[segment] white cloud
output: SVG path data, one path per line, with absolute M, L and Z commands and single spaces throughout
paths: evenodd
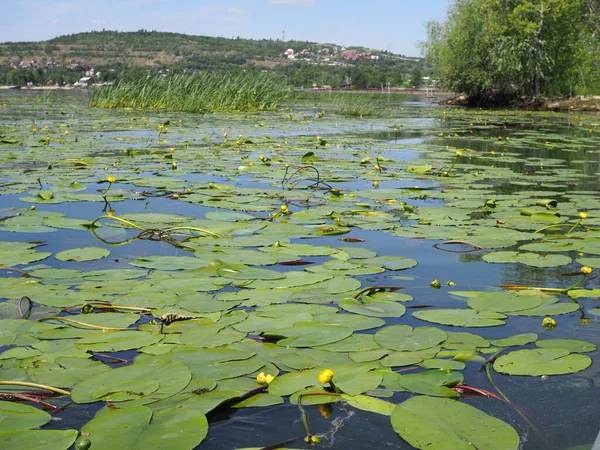
M 230 7 L 231 8 L 227 8 L 226 11 L 231 14 L 240 15 L 245 15 L 249 13 L 249 11 L 245 9 Z
M 316 0 L 269 0 L 269 3 L 273 4 L 292 5 L 305 5 L 307 6 L 316 4 Z

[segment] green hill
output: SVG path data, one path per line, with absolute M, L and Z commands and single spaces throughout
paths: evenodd
M 265 39 L 224 38 L 140 30 L 135 32 L 123 32 L 109 31 L 78 33 L 38 42 L 12 42 L 0 43 L 0 84 L 20 84 L 30 81 L 36 84 L 50 80 L 54 83 L 72 82 L 92 68 L 101 73 L 98 81 L 109 81 L 124 71 L 147 70 L 164 70 L 183 71 L 190 70 L 213 71 L 257 70 L 277 71 L 288 78 L 291 84 L 308 87 L 314 84 L 342 86 L 344 79 L 355 79 L 354 87 L 379 87 L 388 83 L 396 86 L 406 80 L 417 68 L 421 69 L 423 64 L 421 58 L 409 58 L 388 52 L 358 47 L 345 47 L 335 44 Z

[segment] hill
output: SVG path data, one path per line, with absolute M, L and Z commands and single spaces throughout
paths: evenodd
M 358 47 L 344 47 L 340 45 L 302 41 L 287 41 L 264 39 L 225 38 L 141 30 L 134 32 L 109 31 L 78 33 L 38 42 L 12 42 L 0 43 L 0 84 L 47 83 L 62 83 L 71 82 L 92 71 L 99 81 L 109 81 L 124 71 L 143 70 L 172 71 L 199 70 L 206 71 L 259 70 L 276 71 L 287 77 L 292 85 L 342 85 L 345 80 L 354 78 L 358 82 L 351 82 L 354 87 L 379 87 L 382 83 L 396 86 L 407 80 L 414 71 L 422 69 L 423 63 L 420 58 L 412 58 L 387 52 Z

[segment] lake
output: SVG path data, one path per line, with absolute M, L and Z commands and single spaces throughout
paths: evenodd
M 87 91 L 0 91 L 0 381 L 0 448 L 72 448 L 107 448 L 216 449 L 249 448 L 451 448 L 590 449 L 599 431 L 598 380 L 600 233 L 600 121 L 596 115 L 449 108 L 422 97 L 391 95 L 375 99 L 376 115 L 339 115 L 325 95 L 302 99 L 271 112 L 192 113 L 87 108 Z M 320 377 L 325 368 L 334 372 L 331 382 Z

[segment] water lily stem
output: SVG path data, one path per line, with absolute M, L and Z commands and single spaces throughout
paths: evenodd
M 573 289 L 574 289 L 580 285 L 585 281 L 586 277 L 585 273 L 584 275 L 582 275 L 578 281 L 569 287 L 565 289 L 564 290 L 565 293 Z
M 48 320 L 56 320 L 63 321 L 71 323 L 85 327 L 94 329 L 107 330 L 119 330 L 117 331 L 125 330 L 129 330 L 129 328 L 121 328 L 95 325 L 71 319 L 65 317 L 55 316 L 49 316 L 44 318 L 38 319 L 38 321 L 42 322 Z
M 101 193 L 102 197 L 106 197 L 107 192 L 109 191 L 113 183 L 111 182 L 109 182 L 109 184 L 107 188 Z
M 70 395 L 70 392 L 62 389 L 46 385 L 36 383 L 20 381 L 0 381 L 0 385 L 14 385 L 32 387 L 38 389 L 47 390 L 58 394 L 65 395 Z

